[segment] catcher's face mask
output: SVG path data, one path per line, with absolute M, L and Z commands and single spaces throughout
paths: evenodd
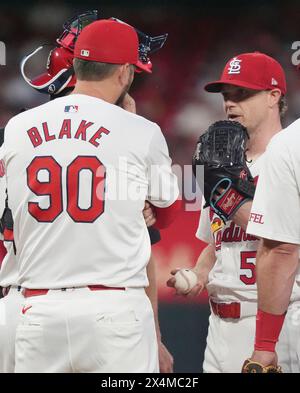
M 63 32 L 56 41 L 58 45 L 50 51 L 47 62 L 47 72 L 40 75 L 32 79 L 27 76 L 25 72 L 25 67 L 29 59 L 41 51 L 47 45 L 42 45 L 23 58 L 20 65 L 21 74 L 26 82 L 37 91 L 54 96 L 59 94 L 66 88 L 71 88 L 75 86 L 76 80 L 73 68 L 73 53 L 75 44 L 78 37 L 83 28 L 89 24 L 99 19 L 98 10 L 93 10 L 77 16 L 64 23 L 63 28 Z M 162 48 L 166 41 L 168 34 L 152 37 L 145 34 L 136 29 L 139 40 L 139 61 L 150 73 L 153 66 L 148 56 Z M 126 23 L 115 18 L 110 18 L 122 23 Z M 136 72 L 143 72 L 140 70 L 136 69 Z
M 73 51 L 77 39 L 80 33 L 84 27 L 97 20 L 98 20 L 98 10 L 92 10 L 80 15 L 74 17 L 68 21 L 63 25 L 64 30 L 60 37 L 56 40 L 59 45 Z
M 150 54 L 154 53 L 163 47 L 167 39 L 168 35 L 167 33 L 159 36 L 152 37 L 142 32 L 135 28 L 139 41 L 139 61 L 143 66 L 143 68 L 147 67 L 148 72 L 152 72 L 152 63 L 149 57 Z M 121 23 L 127 23 L 113 17 L 111 19 L 115 20 Z M 136 69 L 136 72 L 143 72 L 139 69 Z

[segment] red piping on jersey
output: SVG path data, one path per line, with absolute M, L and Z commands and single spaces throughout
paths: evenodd
M 7 251 L 3 243 L 3 241 L 0 241 L 0 267 L 1 265 L 3 260 L 7 252 Z
M 4 235 L 4 240 L 7 241 L 12 241 L 14 240 L 14 236 L 13 231 L 6 228 L 4 230 L 3 237 Z
M 152 206 L 153 209 L 156 215 L 156 222 L 154 225 L 155 228 L 162 229 L 167 228 L 175 219 L 181 209 L 182 204 L 182 200 L 181 199 L 177 199 L 173 204 L 166 208 L 159 208 L 155 206 Z

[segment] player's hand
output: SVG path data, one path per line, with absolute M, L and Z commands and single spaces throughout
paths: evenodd
M 276 352 L 262 351 L 257 351 L 255 350 L 252 355 L 251 359 L 246 359 L 242 367 L 241 373 L 282 373 L 282 368 L 278 364 L 278 360 Z
M 134 99 L 127 93 L 124 98 L 122 102 L 119 105 L 125 110 L 132 113 L 136 113 L 136 104 Z
M 143 214 L 147 227 L 149 227 L 155 224 L 156 220 L 156 218 L 154 210 L 152 206 L 149 202 L 145 201 L 145 206 L 143 210 Z
M 194 269 L 189 269 L 191 270 L 197 275 L 198 281 L 196 285 L 188 292 L 183 294 L 184 293 L 178 292 L 176 289 L 176 295 L 178 295 L 190 297 L 198 296 L 205 288 L 206 284 L 208 280 L 207 277 L 204 277 L 200 274 Z M 168 279 L 167 283 L 166 283 L 168 287 L 173 287 L 175 290 L 175 284 L 176 280 L 174 276 L 180 269 L 181 268 L 176 268 L 170 272 L 172 276 Z
M 161 341 L 158 342 L 159 360 L 159 365 L 160 373 L 173 373 L 173 369 L 174 361 L 173 357 L 165 346 Z
M 251 358 L 251 360 L 259 363 L 263 365 L 264 366 L 272 365 L 277 366 L 278 360 L 278 358 L 276 352 L 262 351 L 257 351 L 255 350 L 252 355 Z

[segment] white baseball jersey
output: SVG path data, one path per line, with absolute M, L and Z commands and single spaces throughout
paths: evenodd
M 209 275 L 209 281 L 207 288 L 209 295 L 216 301 L 222 302 L 241 301 L 253 301 L 257 300 L 257 293 L 255 269 L 256 255 L 259 240 L 251 234 L 247 234 L 244 230 L 232 221 L 228 221 L 225 225 L 219 217 L 214 212 L 211 208 L 204 208 L 201 213 L 198 229 L 196 235 L 202 241 L 215 244 L 216 255 L 217 259 L 215 264 Z M 249 163 L 249 168 L 255 180 L 260 173 L 260 169 L 264 159 L 264 155 L 261 155 L 253 164 Z M 294 298 L 300 299 L 300 293 L 299 288 L 295 285 L 293 293 Z
M 280 133 L 274 136 L 268 146 L 265 156 L 248 223 L 247 232 L 261 237 L 278 241 L 296 244 L 300 244 L 300 198 L 299 194 L 300 190 L 300 158 L 299 154 L 300 138 L 300 118 Z M 300 270 L 296 276 L 296 284 L 300 285 Z M 292 294 L 291 300 L 296 300 Z
M 299 195 L 300 185 L 300 156 L 299 152 L 300 140 L 300 119 L 293 123 L 283 131 L 273 137 L 267 149 L 253 203 L 247 231 L 261 237 L 289 243 L 300 244 L 300 199 Z
M 29 288 L 57 288 L 101 284 L 109 286 L 142 287 L 148 284 L 145 268 L 150 256 L 150 240 L 142 212 L 146 198 L 156 207 L 168 207 L 177 199 L 179 194 L 176 176 L 172 172 L 167 145 L 159 127 L 154 123 L 95 97 L 78 94 L 74 94 L 53 101 L 22 113 L 10 120 L 5 130 L 5 140 L 0 153 L 6 171 L 0 182 L 0 206 L 3 210 L 6 187 L 8 192 L 8 204 L 12 211 L 14 222 L 14 237 L 16 245 L 20 285 Z
M 224 302 L 248 300 L 253 300 L 257 298 L 256 288 L 255 265 L 255 260 L 258 243 L 258 239 L 251 235 L 247 235 L 243 229 L 230 220 L 225 225 L 219 217 L 210 207 L 202 209 L 198 229 L 196 235 L 199 239 L 207 243 L 215 243 L 216 257 L 216 262 L 209 275 L 209 281 L 207 288 L 210 296 L 217 301 Z M 254 179 L 258 176 L 262 157 L 259 157 L 253 164 L 249 164 L 249 168 Z

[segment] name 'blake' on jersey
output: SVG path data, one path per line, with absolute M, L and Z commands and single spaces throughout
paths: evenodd
M 79 125 L 75 131 L 73 126 L 72 128 L 72 119 L 67 118 L 63 119 L 62 123 L 58 130 L 49 131 L 49 126 L 47 122 L 43 122 L 41 126 L 42 131 L 37 127 L 30 128 L 27 132 L 33 146 L 35 147 L 40 146 L 43 142 L 47 142 L 52 141 L 58 139 L 80 139 L 84 141 L 87 141 L 96 147 L 100 146 L 99 145 L 99 140 L 102 136 L 103 133 L 107 135 L 111 132 L 105 128 L 101 126 L 96 132 L 89 130 L 95 123 L 85 120 L 81 120 Z M 69 111 L 70 106 L 65 106 L 65 112 Z M 75 112 L 79 111 L 78 110 L 78 106 L 75 106 Z M 87 129 L 89 129 L 88 132 L 88 138 L 87 135 Z
M 50 102 L 22 113 L 10 120 L 5 130 L 4 143 L 0 151 L 6 171 L 5 175 L 0 181 L 1 201 L 5 199 L 4 182 L 8 192 L 8 204 L 12 211 L 14 220 L 14 235 L 17 251 L 21 285 L 28 288 L 57 288 L 98 284 L 113 286 L 147 286 L 146 266 L 150 256 L 150 241 L 142 212 L 146 198 L 159 207 L 168 207 L 178 198 L 177 180 L 171 169 L 171 163 L 166 142 L 159 127 L 154 123 L 95 97 L 78 94 L 73 94 Z

